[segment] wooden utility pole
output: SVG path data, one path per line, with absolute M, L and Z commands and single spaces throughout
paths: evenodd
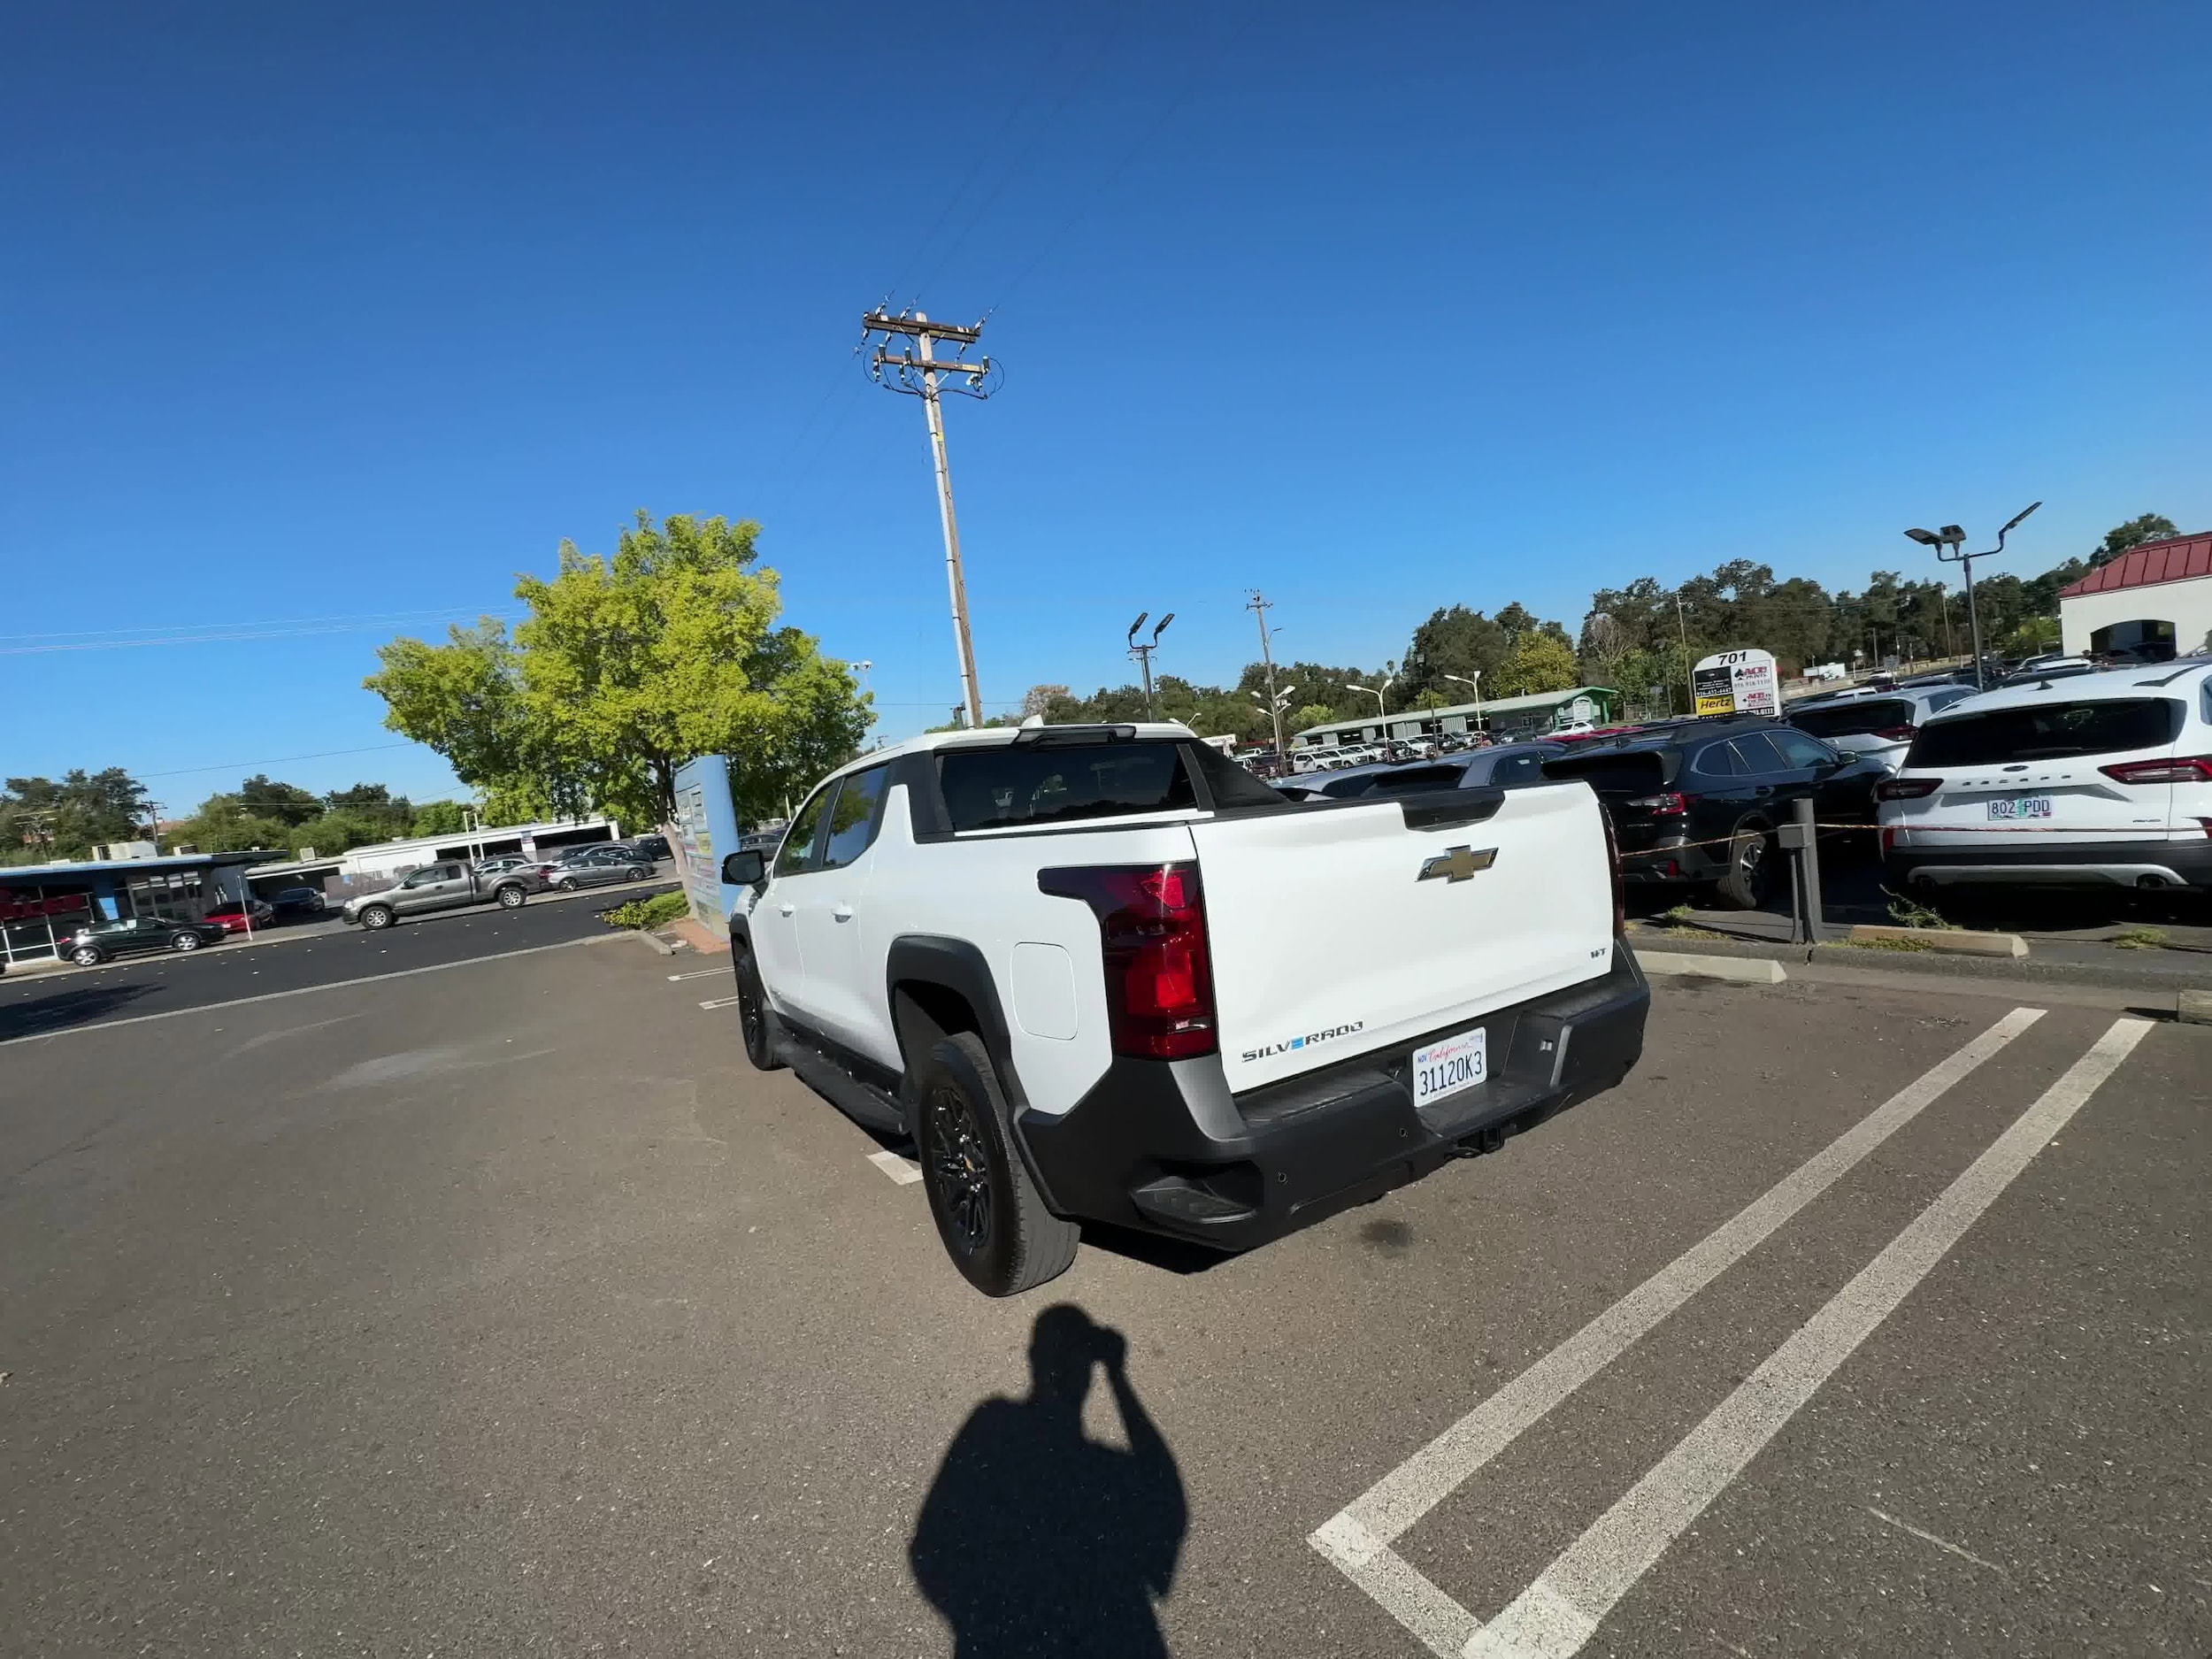
M 1257 623 L 1267 684 L 1269 706 L 1273 727 L 1275 752 L 1279 762 L 1287 763 L 1280 704 L 1277 691 L 1274 666 L 1272 663 L 1271 634 L 1265 618 L 1265 613 L 1272 603 L 1265 601 L 1259 589 L 1252 589 L 1246 608 L 1254 611 Z
M 874 379 L 895 389 L 919 396 L 925 406 L 940 504 L 950 604 L 964 699 L 970 727 L 981 726 L 982 715 L 941 402 L 941 389 L 950 389 L 979 398 L 990 395 L 985 380 L 992 368 L 987 356 L 972 365 L 957 357 L 942 360 L 934 355 L 935 342 L 954 342 L 962 351 L 979 340 L 982 324 L 968 327 L 930 322 L 923 313 L 892 316 L 879 310 L 863 317 L 864 341 L 879 333 L 887 336 L 887 345 L 876 348 L 870 365 Z M 906 340 L 913 343 L 895 355 L 886 348 L 890 340 Z M 887 367 L 894 372 L 895 383 L 884 378 Z M 945 384 L 962 379 L 966 385 Z

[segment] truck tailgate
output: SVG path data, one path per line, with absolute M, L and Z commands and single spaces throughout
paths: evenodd
M 1223 1066 L 1232 1090 L 1252 1088 L 1481 1016 L 1483 1012 L 1605 974 L 1612 957 L 1613 899 L 1603 819 L 1586 786 L 1566 784 L 1502 792 L 1469 791 L 1221 817 L 1192 824 L 1203 886 Z

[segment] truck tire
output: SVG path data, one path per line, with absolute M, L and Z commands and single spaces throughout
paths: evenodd
M 378 931 L 392 926 L 396 913 L 387 905 L 368 905 L 360 911 L 358 920 L 365 928 L 371 931 Z
M 747 1058 L 756 1070 L 767 1071 L 783 1069 L 784 1063 L 778 1053 L 781 1034 L 780 1024 L 764 993 L 751 952 L 741 949 L 735 958 L 734 968 L 742 1038 Z
M 511 909 L 519 908 L 526 902 L 526 892 L 520 885 L 511 884 L 499 887 L 496 891 L 496 902 L 502 908 Z
M 1728 848 L 1728 868 L 1717 883 L 1717 892 L 1723 904 L 1733 910 L 1757 910 L 1763 904 L 1770 890 L 1772 864 L 1770 839 L 1762 832 L 1751 828 L 1738 831 Z
M 1080 1228 L 1048 1211 L 1012 1142 L 1010 1115 L 987 1050 L 974 1033 L 959 1033 L 935 1042 L 920 1067 L 918 1148 L 932 1214 L 949 1255 L 967 1281 L 989 1296 L 1011 1296 L 1057 1278 L 1073 1262 Z

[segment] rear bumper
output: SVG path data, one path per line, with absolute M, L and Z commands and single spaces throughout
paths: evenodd
M 1617 941 L 1612 966 L 1603 977 L 1240 1096 L 1229 1094 L 1217 1057 L 1171 1063 L 1118 1058 L 1100 1082 L 1064 1116 L 1024 1111 L 1017 1122 L 1025 1153 L 1051 1208 L 1059 1213 L 1234 1249 L 1250 1248 L 1426 1175 L 1453 1157 L 1496 1149 L 1505 1138 L 1619 1083 L 1640 1057 L 1650 993 L 1625 945 Z M 1486 1030 L 1491 1071 L 1486 1082 L 1417 1110 L 1407 1075 L 1414 1048 L 1479 1022 Z
M 1939 848 L 1893 846 L 1884 855 L 1886 878 L 1893 885 L 2003 885 L 2212 887 L 2212 835 L 2186 841 L 2101 841 L 2001 848 L 1978 847 Z
M 1632 849 L 1624 846 L 1620 856 L 1624 881 L 1635 885 L 1686 881 L 1702 882 L 1717 880 L 1728 871 L 1727 844 L 1704 845 L 1686 829 L 1665 833 L 1642 846 Z

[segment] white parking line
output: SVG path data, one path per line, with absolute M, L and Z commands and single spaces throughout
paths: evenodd
M 1620 1299 L 1389 1473 L 1310 1536 L 1310 1542 L 1434 1653 L 1455 1659 L 1479 1628 L 1479 1621 L 1389 1548 L 1394 1540 L 1542 1417 L 1834 1184 L 1928 1106 L 2032 1025 L 2044 1010 L 2021 1007 L 1895 1094 L 1727 1222 Z
M 912 1159 L 887 1149 L 870 1154 L 867 1160 L 879 1168 L 896 1184 L 903 1186 L 919 1182 L 924 1178 L 918 1164 Z
M 667 978 L 671 983 L 728 973 L 729 970 L 718 967 L 668 974 Z
M 2152 1026 L 2147 1020 L 2122 1018 L 1880 1253 L 1464 1647 L 1468 1659 L 1565 1659 L 1579 1651 L 1618 1601 L 1948 1251 L 2122 1063 Z
M 733 995 L 726 997 L 700 1001 L 699 1007 L 703 1010 L 717 1010 L 734 1005 L 740 1002 L 740 997 Z

